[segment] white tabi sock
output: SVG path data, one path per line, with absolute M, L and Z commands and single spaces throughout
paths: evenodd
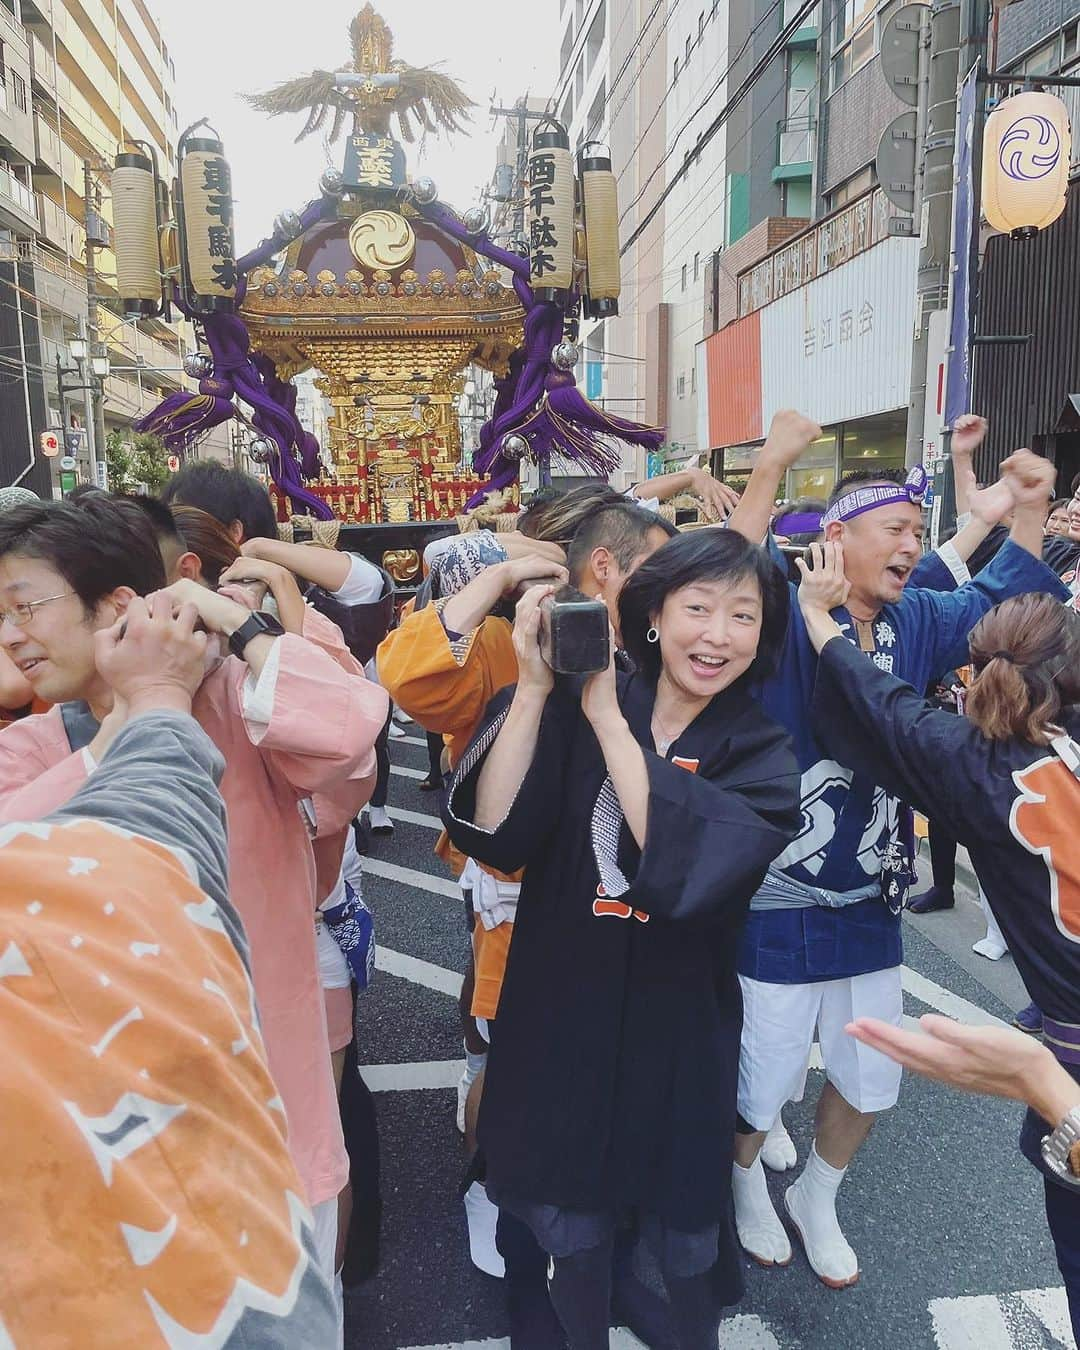
M 744 1169 L 738 1163 L 733 1164 L 733 1194 L 737 1232 L 741 1246 L 760 1264 L 767 1266 L 788 1264 L 792 1258 L 792 1248 L 784 1227 L 772 1204 L 760 1155 L 749 1168 Z
M 840 1229 L 835 1206 L 836 1194 L 847 1170 L 834 1168 L 818 1155 L 815 1142 L 802 1174 L 785 1194 L 785 1205 L 803 1243 L 810 1266 L 822 1281 L 830 1287 L 839 1289 L 854 1284 L 859 1278 L 858 1259 Z
M 767 1135 L 760 1152 L 761 1161 L 772 1171 L 784 1172 L 794 1168 L 797 1162 L 797 1152 L 793 1141 L 784 1124 L 781 1113 L 777 1118 Z
M 464 1134 L 466 1130 L 466 1106 L 471 1087 L 485 1066 L 487 1057 L 486 1052 L 475 1054 L 469 1051 L 465 1045 L 466 1068 L 458 1084 L 456 1121 L 458 1132 Z
M 505 1264 L 496 1247 L 496 1229 L 499 1211 L 488 1197 L 484 1185 L 474 1181 L 464 1195 L 464 1203 L 467 1219 L 471 1261 L 478 1269 L 495 1278 L 502 1279 L 505 1274 Z

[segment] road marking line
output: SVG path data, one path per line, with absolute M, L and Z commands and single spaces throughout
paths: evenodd
M 993 1295 L 983 1295 L 933 1299 L 928 1305 L 938 1350 L 1018 1350 L 1048 1345 L 1045 1333 L 1049 1333 L 1055 1345 L 1075 1350 L 1075 1342 L 1072 1335 L 1066 1294 L 1063 1287 Z
M 460 1059 L 450 1061 L 438 1061 L 360 1066 L 360 1071 L 369 1090 L 374 1092 L 454 1089 L 460 1080 L 465 1062 Z
M 902 988 L 909 994 L 937 1011 L 966 1025 L 981 1026 L 1001 1026 L 1006 1024 L 1000 1018 L 941 986 L 907 966 L 903 966 L 901 970 Z
M 462 893 L 457 883 L 449 878 L 436 876 L 397 864 L 392 863 L 365 854 L 362 863 L 362 870 L 365 875 L 378 876 L 388 880 L 409 885 L 439 895 L 460 900 Z
M 1064 1288 L 1044 1289 L 1023 1291 L 1017 1296 L 1020 1300 L 1067 1350 L 1075 1350 L 1068 1299 Z
M 719 1329 L 718 1350 L 780 1350 L 778 1341 L 766 1322 L 756 1315 L 739 1314 L 721 1321 Z M 510 1350 L 509 1338 L 492 1338 L 480 1341 L 473 1340 L 423 1347 L 413 1346 L 406 1350 Z M 612 1332 L 610 1342 L 611 1350 L 642 1350 L 642 1343 L 626 1328 L 618 1328 Z
M 388 813 L 392 819 L 432 829 L 441 832 L 443 828 L 443 822 L 435 816 L 395 807 L 387 807 Z
M 401 977 L 434 991 L 456 998 L 460 996 L 463 980 L 460 974 L 420 959 L 380 946 L 376 946 L 376 968 L 390 975 Z
M 391 739 L 400 745 L 410 745 L 423 748 L 427 748 L 427 742 L 425 738 L 406 735 L 405 736 L 395 737 Z
M 389 773 L 407 778 L 417 780 L 424 780 L 427 776 L 427 771 L 391 764 Z

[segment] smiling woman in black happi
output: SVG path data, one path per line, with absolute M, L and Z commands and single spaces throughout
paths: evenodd
M 741 1262 L 732 1229 L 730 1192 L 741 1015 L 734 955 L 751 894 L 798 827 L 798 775 L 786 734 L 751 700 L 750 685 L 766 672 L 786 630 L 787 587 L 762 551 L 733 534 L 708 531 L 673 539 L 635 572 L 619 599 L 623 640 L 639 668 L 632 676 L 609 670 L 578 684 L 556 682 L 538 654 L 539 586 L 522 599 L 515 626 L 520 682 L 493 701 L 486 723 L 460 765 L 447 800 L 447 828 L 458 847 L 499 870 L 527 869 L 494 1036 L 479 1127 L 491 1193 L 529 1226 L 554 1261 L 550 1293 L 573 1350 L 607 1346 L 612 1235 L 629 1218 L 637 1223 L 663 1269 L 680 1347 L 715 1349 L 720 1308 L 742 1294 Z

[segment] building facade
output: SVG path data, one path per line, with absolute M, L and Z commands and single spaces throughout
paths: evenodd
M 898 212 L 877 184 L 875 158 L 883 130 L 904 106 L 885 82 L 880 59 L 882 34 L 901 0 L 825 0 L 801 19 L 798 4 L 785 4 L 785 17 L 801 25 L 788 39 L 784 58 L 752 88 L 743 149 L 729 148 L 729 213 L 726 248 L 711 259 L 704 309 L 704 338 L 697 351 L 706 389 L 698 417 L 716 472 L 737 486 L 747 478 L 774 412 L 796 407 L 822 423 L 824 435 L 788 475 L 787 496 L 825 497 L 842 473 L 865 468 L 899 468 L 904 464 L 918 240 L 893 236 Z M 769 96 L 781 111 L 771 152 L 763 140 Z M 749 155 L 749 179 L 739 177 Z M 755 161 L 772 166 L 766 177 Z
M 91 401 L 102 400 L 106 435 L 152 409 L 166 393 L 185 386 L 181 360 L 191 340 L 186 324 L 122 320 L 115 288 L 116 261 L 111 251 L 110 169 L 117 147 L 133 137 L 153 147 L 162 177 L 171 183 L 176 165 L 175 69 L 158 21 L 142 0 L 0 0 L 0 282 L 7 299 L 0 312 L 0 467 L 0 482 L 22 481 L 45 495 L 60 490 L 59 460 L 45 461 L 37 454 L 40 432 L 63 426 L 77 477 L 90 482 L 106 450 L 95 446 Z M 76 360 L 80 342 L 97 330 L 98 351 Z M 96 380 L 90 357 L 108 357 L 109 375 Z M 94 261 L 93 295 L 88 289 L 88 229 Z M 228 454 L 227 434 L 219 428 L 220 454 Z
M 974 405 L 991 423 L 979 466 L 980 476 L 993 477 L 1001 460 L 1019 446 L 1027 446 L 1051 459 L 1058 468 L 1057 495 L 1067 497 L 1080 470 L 1080 326 L 1077 322 L 1075 300 L 1080 280 L 1080 184 L 1080 88 L 1050 89 L 1067 103 L 1072 129 L 1071 185 L 1064 215 L 1032 239 L 1019 241 L 998 233 L 984 241 L 975 332 L 982 340 L 974 349 L 973 373 Z M 1026 0 L 1002 10 L 991 31 L 994 67 L 1000 71 L 1037 84 L 1039 75 L 1080 75 L 1080 0 Z M 1017 90 L 995 89 L 997 98 Z M 1018 338 L 1010 343 L 990 340 L 1004 337 Z

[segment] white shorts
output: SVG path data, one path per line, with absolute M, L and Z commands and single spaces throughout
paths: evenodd
M 816 1030 L 826 1076 L 843 1098 L 856 1110 L 867 1115 L 896 1105 L 902 1072 L 899 1065 L 846 1034 L 844 1027 L 856 1017 L 871 1016 L 899 1026 L 902 1021 L 902 994 L 899 967 L 843 979 L 805 984 L 771 984 L 740 976 L 744 1002 L 744 1015 L 739 1074 L 738 1107 L 741 1116 L 756 1130 L 769 1130 L 786 1102 L 799 1096 Z

